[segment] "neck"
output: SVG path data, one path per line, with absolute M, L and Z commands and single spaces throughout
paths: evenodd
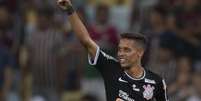
M 137 79 L 141 78 L 144 74 L 144 68 L 140 65 L 136 66 L 135 66 L 125 71 L 130 75 L 130 76 Z

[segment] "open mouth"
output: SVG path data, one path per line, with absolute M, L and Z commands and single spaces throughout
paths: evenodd
M 119 59 L 120 63 L 122 63 L 126 61 L 126 59 L 122 58 Z

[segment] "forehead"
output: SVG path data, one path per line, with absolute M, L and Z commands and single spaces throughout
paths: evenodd
M 126 47 L 124 46 L 128 47 L 131 47 L 135 45 L 135 41 L 131 39 L 124 38 L 120 39 L 119 46 L 120 47 Z

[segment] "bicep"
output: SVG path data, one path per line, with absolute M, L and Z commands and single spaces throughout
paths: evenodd
M 98 50 L 98 46 L 90 37 L 87 44 L 88 45 L 84 47 L 87 49 L 87 50 L 90 56 L 90 57 L 94 59 L 96 56 L 96 54 Z
M 94 42 L 90 36 L 88 31 L 85 26 L 82 22 L 79 17 L 75 12 L 73 15 L 69 16 L 69 20 L 75 33 L 75 34 L 80 41 L 81 43 L 86 49 L 91 56 L 94 57 L 96 53 L 97 47 L 96 43 Z

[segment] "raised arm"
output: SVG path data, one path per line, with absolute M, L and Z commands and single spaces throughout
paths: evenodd
M 83 46 L 84 46 L 92 57 L 95 57 L 97 48 L 97 44 L 90 38 L 89 33 L 84 25 L 77 14 L 75 10 L 74 12 L 74 10 L 70 1 L 71 0 L 58 0 L 57 2 L 58 6 L 68 14 L 68 17 L 74 32 L 75 32 L 75 34 L 80 41 Z

